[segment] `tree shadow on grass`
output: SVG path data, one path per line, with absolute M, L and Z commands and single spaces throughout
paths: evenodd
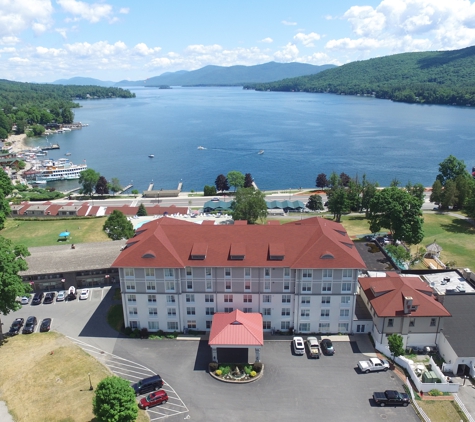
M 455 218 L 448 224 L 441 224 L 440 227 L 445 231 L 450 233 L 463 234 L 475 234 L 475 230 L 474 226 L 467 221 L 462 219 Z

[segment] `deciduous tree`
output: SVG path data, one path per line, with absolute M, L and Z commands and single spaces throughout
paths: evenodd
M 228 182 L 226 178 L 227 177 L 222 174 L 219 174 L 215 181 L 215 185 L 218 192 L 219 191 L 223 192 L 229 190 L 229 186 Z
M 328 185 L 329 183 L 327 179 L 327 177 L 325 173 L 321 173 L 317 175 L 316 182 L 316 187 L 321 189 L 325 189 Z
M 246 173 L 245 176 L 244 184 L 244 188 L 248 188 L 253 187 L 253 179 L 251 174 L 250 173 Z
M 93 399 L 93 412 L 98 422 L 133 422 L 137 419 L 138 413 L 138 409 L 134 391 L 128 381 L 116 376 L 112 376 L 104 379 L 97 385 Z
M 95 192 L 100 195 L 109 194 L 109 185 L 105 177 L 104 176 L 100 176 L 95 186 Z
M 465 164 L 463 160 L 458 160 L 455 156 L 450 155 L 446 159 L 439 164 L 439 173 L 436 177 L 436 180 L 439 180 L 444 187 L 448 180 L 456 180 L 457 176 L 462 175 L 467 172 Z
M 344 188 L 340 186 L 332 189 L 328 196 L 328 207 L 329 211 L 333 213 L 334 218 L 337 222 L 341 222 L 341 216 L 342 214 L 350 211 L 350 203 L 348 200 L 347 192 Z
M 79 182 L 82 186 L 82 193 L 86 195 L 92 195 L 95 187 L 99 179 L 100 174 L 94 170 L 89 168 L 85 170 L 80 173 Z
M 238 188 L 235 198 L 231 205 L 233 220 L 247 220 L 249 224 L 253 224 L 260 220 L 264 220 L 267 215 L 267 206 L 264 193 L 253 188 Z
M 433 202 L 439 204 L 442 202 L 443 194 L 442 185 L 440 180 L 436 180 L 433 184 L 432 187 L 432 191 L 430 197 L 430 202 Z
M 126 217 L 123 213 L 117 210 L 114 210 L 107 219 L 102 229 L 106 232 L 107 236 L 113 240 L 128 239 L 134 236 L 135 232 L 132 224 Z
M 241 172 L 237 171 L 230 171 L 227 175 L 227 180 L 229 185 L 234 187 L 235 191 L 239 188 L 244 187 L 245 177 Z
M 324 209 L 322 197 L 319 195 L 315 194 L 310 196 L 308 201 L 306 205 L 307 208 L 313 211 L 322 210 Z
M 403 355 L 404 353 L 403 341 L 403 337 L 399 334 L 396 333 L 392 334 L 387 337 L 389 349 L 393 357 L 393 361 L 396 357 Z
M 113 194 L 114 195 L 122 190 L 122 187 L 118 178 L 112 178 L 110 183 L 109 184 L 109 189 Z
M 205 187 L 204 185 L 204 196 L 215 196 L 217 193 L 216 187 L 214 186 L 210 186 L 206 185 Z
M 350 176 L 343 172 L 342 172 L 339 177 L 340 179 L 340 185 L 344 187 L 348 187 L 351 179 Z

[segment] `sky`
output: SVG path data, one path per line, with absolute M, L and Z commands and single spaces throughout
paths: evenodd
M 331 64 L 342 65 L 349 62 L 405 52 L 452 50 L 475 45 L 475 0 L 314 0 L 82 0 L 0 0 L 0 78 L 28 82 L 52 82 L 58 79 L 80 76 L 110 81 L 131 80 L 143 80 L 167 72 L 198 69 L 207 65 L 231 66 L 236 65 L 254 65 L 269 62 L 299 62 L 317 65 Z

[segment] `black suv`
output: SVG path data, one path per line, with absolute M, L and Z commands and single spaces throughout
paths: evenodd
M 154 376 L 146 378 L 132 385 L 132 389 L 133 388 L 137 396 L 146 393 L 150 392 L 154 390 L 159 390 L 163 385 L 163 381 L 159 375 L 154 375 Z
M 19 334 L 21 328 L 22 328 L 24 321 L 24 319 L 22 318 L 17 318 L 12 324 L 8 334 L 12 336 Z
M 43 304 L 49 304 L 53 303 L 55 297 L 55 293 L 53 292 L 47 292 L 44 298 Z
M 29 316 L 22 331 L 23 334 L 33 333 L 35 331 L 37 323 L 37 318 L 34 316 Z
M 44 295 L 44 293 L 42 292 L 38 293 L 35 293 L 34 298 L 33 296 L 32 304 L 36 305 L 41 303 L 43 299 Z

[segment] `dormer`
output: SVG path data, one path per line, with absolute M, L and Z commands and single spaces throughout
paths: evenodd
M 268 247 L 268 252 L 269 260 L 277 261 L 281 261 L 284 259 L 285 255 L 285 248 L 283 243 L 270 243 Z
M 244 243 L 232 243 L 230 247 L 229 258 L 229 259 L 234 260 L 244 260 L 245 256 L 246 249 Z
M 208 247 L 207 243 L 198 242 L 193 244 L 192 250 L 190 256 L 191 260 L 204 260 L 206 257 Z

